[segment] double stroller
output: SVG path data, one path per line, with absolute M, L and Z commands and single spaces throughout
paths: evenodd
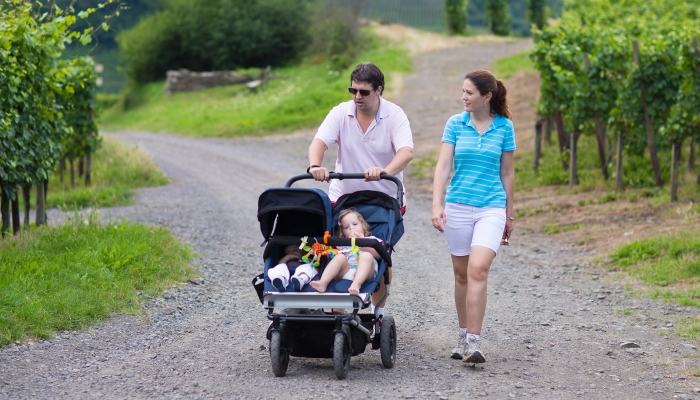
M 258 218 L 264 239 L 264 286 L 261 300 L 271 322 L 267 331 L 272 370 L 275 376 L 281 377 L 286 374 L 290 357 L 332 358 L 336 377 L 343 380 L 350 369 L 350 357 L 363 353 L 370 342 L 373 350 L 380 349 L 382 365 L 386 368 L 394 367 L 396 352 L 396 328 L 392 316 L 379 315 L 377 308 L 373 313 L 358 313 L 371 307 L 371 294 L 379 290 L 380 280 L 383 276 L 386 289 L 380 303 L 388 298 L 390 285 L 388 268 L 392 265 L 391 252 L 403 233 L 401 202 L 379 191 L 361 191 L 343 195 L 333 206 L 324 190 L 309 188 L 291 188 L 295 181 L 314 178 L 309 173 L 292 177 L 283 188 L 270 188 L 260 195 L 258 205 Z M 367 279 L 361 286 L 358 294 L 347 293 L 352 281 L 341 279 L 330 283 L 325 293 L 319 293 L 310 285 L 304 285 L 298 293 L 290 282 L 284 291 L 275 287 L 268 276 L 268 270 L 276 266 L 286 246 L 319 243 L 329 246 L 350 246 L 352 239 L 329 236 L 335 233 L 340 211 L 351 207 L 359 212 L 369 224 L 372 235 L 382 239 L 383 243 L 373 239 L 355 239 L 354 244 L 360 247 L 373 247 L 380 256 L 376 277 Z M 403 199 L 403 186 L 397 177 L 383 173 L 381 178 L 394 181 L 397 186 L 397 199 Z M 348 174 L 330 173 L 330 179 L 364 179 L 364 175 L 359 173 Z M 315 280 L 319 279 L 329 258 L 322 256 Z

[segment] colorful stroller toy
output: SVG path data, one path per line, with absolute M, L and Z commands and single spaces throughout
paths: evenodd
M 283 188 L 271 188 L 261 194 L 258 205 L 258 218 L 266 246 L 263 256 L 265 262 L 262 301 L 271 322 L 267 332 L 272 369 L 275 376 L 281 377 L 286 374 L 290 357 L 332 358 L 336 377 L 344 380 L 349 370 L 351 356 L 363 353 L 368 343 L 380 350 L 382 364 L 386 369 L 394 366 L 396 354 L 396 328 L 392 316 L 378 315 L 377 308 L 373 313 L 357 313 L 371 306 L 371 294 L 378 290 L 383 276 L 386 290 L 380 302 L 388 298 L 390 285 L 391 252 L 403 233 L 401 202 L 383 193 L 374 191 L 360 191 L 341 196 L 333 206 L 326 193 L 319 189 L 290 187 L 295 181 L 313 178 L 311 174 L 292 177 Z M 282 256 L 286 246 L 293 245 L 303 246 L 303 239 L 309 246 L 316 243 L 326 246 L 350 246 L 352 239 L 358 247 L 373 247 L 381 257 L 376 277 L 364 281 L 358 294 L 347 293 L 351 280 L 331 281 L 325 293 L 319 293 L 310 285 L 305 285 L 297 292 L 291 282 L 286 288 L 277 288 L 271 283 L 268 273 Z M 333 237 L 340 211 L 351 207 L 358 211 L 370 225 L 372 235 L 382 239 L 383 243 L 373 239 L 356 239 Z M 403 186 L 397 177 L 383 173 L 381 178 L 394 181 L 397 186 L 397 199 L 403 199 Z M 365 179 L 362 173 L 345 174 L 331 173 L 330 179 Z M 329 257 L 320 257 L 316 279 L 320 277 Z M 333 313 L 333 309 L 344 309 L 346 313 Z M 293 275 L 295 267 L 288 267 Z

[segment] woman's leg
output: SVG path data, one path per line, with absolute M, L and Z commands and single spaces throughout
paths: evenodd
M 362 284 L 374 272 L 374 259 L 372 254 L 366 252 L 360 254 L 358 260 L 358 265 L 353 282 L 348 290 L 349 293 L 359 293 L 359 290 Z
M 325 292 L 329 283 L 333 280 L 341 277 L 345 275 L 349 269 L 347 258 L 344 254 L 337 254 L 326 266 L 322 275 L 319 281 L 313 281 L 308 284 L 313 287 L 319 292 Z
M 468 273 L 469 255 L 463 256 L 456 256 L 452 255 L 453 271 L 455 280 L 454 293 L 455 304 L 460 328 L 467 328 L 467 311 Z
M 473 246 L 468 260 L 467 275 L 468 288 L 466 291 L 466 325 L 468 333 L 473 334 L 480 335 L 485 313 L 487 298 L 487 279 L 489 270 L 492 262 L 496 255 L 494 251 L 486 247 L 480 246 Z M 460 326 L 463 326 L 462 321 L 460 318 Z

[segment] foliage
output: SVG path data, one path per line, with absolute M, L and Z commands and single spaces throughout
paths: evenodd
M 445 0 L 445 10 L 447 27 L 449 34 L 462 34 L 465 32 L 467 24 L 467 0 Z
M 486 18 L 486 23 L 490 31 L 499 36 L 506 36 L 510 34 L 511 28 L 511 16 L 508 7 L 508 0 L 486 0 L 484 3 L 484 7 Z
M 527 10 L 526 12 L 527 18 L 531 24 L 535 25 L 538 29 L 542 29 L 546 25 L 548 9 L 546 0 L 526 0 L 526 6 Z
M 567 3 L 563 16 L 555 25 L 535 30 L 535 45 L 532 56 L 536 69 L 541 73 L 541 95 L 537 110 L 545 117 L 551 118 L 556 113 L 561 113 L 567 129 L 588 134 L 622 131 L 626 156 L 643 156 L 648 144 L 642 101 L 642 87 L 646 91 L 645 102 L 655 135 L 653 145 L 662 151 L 669 150 L 671 141 L 680 141 L 697 131 L 698 88 L 696 84 L 696 56 L 691 47 L 691 37 L 699 34 L 700 30 L 694 22 L 700 14 L 700 1 L 666 0 L 586 0 Z M 639 40 L 640 53 L 639 64 L 634 60 L 631 42 Z M 605 137 L 598 136 L 601 143 L 599 164 L 607 162 L 603 149 Z
M 366 47 L 357 56 L 349 68 L 342 71 L 336 71 L 322 64 L 291 66 L 272 70 L 278 78 L 270 80 L 265 87 L 255 93 L 248 92 L 242 84 L 166 96 L 162 92 L 162 83 L 152 83 L 143 88 L 141 106 L 126 109 L 113 108 L 104 114 L 102 122 L 104 127 L 111 130 L 141 130 L 177 133 L 194 136 L 217 136 L 234 137 L 246 135 L 258 135 L 315 126 L 320 123 L 330 109 L 339 103 L 351 99 L 346 89 L 349 83 L 350 69 L 358 62 L 370 60 L 379 66 L 387 78 L 387 90 L 391 90 L 392 84 L 391 75 L 396 72 L 406 73 L 411 71 L 411 61 L 407 51 L 384 42 L 374 36 L 369 26 L 362 41 Z
M 167 70 L 184 68 L 196 71 L 219 70 L 284 65 L 297 58 L 308 40 L 306 27 L 308 23 L 305 0 L 164 0 L 163 9 L 139 22 L 133 29 L 121 33 L 117 38 L 126 65 L 126 73 L 134 82 L 143 83 L 163 79 Z
M 56 331 L 80 329 L 110 317 L 113 312 L 134 314 L 140 312 L 142 301 L 139 291 L 155 297 L 171 284 L 193 278 L 195 273 L 189 263 L 194 255 L 189 249 L 175 240 L 166 230 L 124 222 L 102 224 L 95 213 L 86 217 L 77 214 L 69 224 L 55 228 L 45 227 L 27 231 L 23 235 L 0 242 L 0 346 L 29 337 L 48 338 Z
M 331 70 L 340 71 L 348 67 L 361 49 L 361 35 L 359 23 L 359 16 L 360 10 L 357 4 L 338 3 L 330 0 L 313 8 L 309 26 L 309 36 L 311 40 L 306 50 L 313 61 L 325 61 Z
M 63 59 L 57 63 L 66 72 L 61 82 L 63 83 L 58 100 L 62 109 L 64 120 L 71 129 L 65 140 L 64 158 L 74 159 L 95 151 L 100 143 L 97 125 L 95 121 L 98 117 L 96 103 L 95 103 L 97 88 L 96 82 L 97 76 L 94 63 L 90 57 L 82 57 L 68 61 Z
M 89 207 L 112 207 L 129 205 L 134 189 L 138 188 L 160 186 L 168 183 L 168 179 L 162 174 L 156 164 L 141 150 L 118 140 L 106 137 L 99 149 L 95 152 L 92 163 L 92 182 L 89 187 L 79 184 L 73 187 L 65 176 L 62 183 L 56 173 L 52 174 L 48 184 L 50 188 L 47 199 L 47 206 L 74 210 Z

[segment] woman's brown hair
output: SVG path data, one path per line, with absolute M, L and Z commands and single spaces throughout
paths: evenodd
M 491 115 L 498 114 L 512 120 L 512 115 L 509 109 L 509 106 L 507 98 L 507 91 L 501 80 L 496 79 L 494 75 L 490 71 L 484 70 L 477 70 L 467 74 L 464 80 L 470 80 L 476 87 L 482 96 L 484 96 L 488 93 L 492 93 L 492 97 L 490 102 L 491 106 Z

